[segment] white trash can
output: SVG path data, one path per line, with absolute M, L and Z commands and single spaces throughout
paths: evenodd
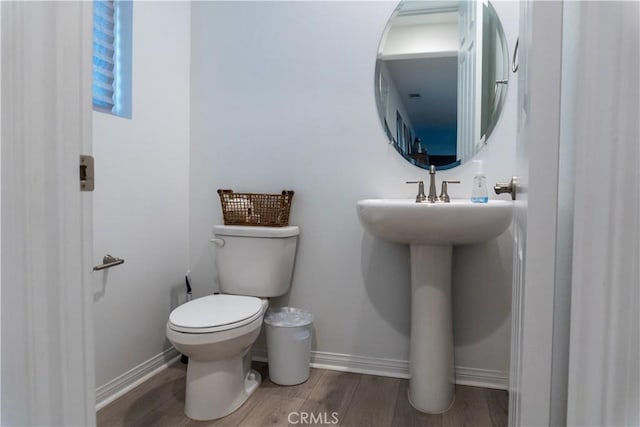
M 306 310 L 289 307 L 268 309 L 264 319 L 266 327 L 267 349 L 269 376 L 272 382 L 281 385 L 295 385 L 305 382 L 309 376 L 309 368 L 313 314 Z

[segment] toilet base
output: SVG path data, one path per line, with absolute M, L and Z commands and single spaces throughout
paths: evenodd
M 248 350 L 244 355 L 229 359 L 214 361 L 200 361 L 190 358 L 187 370 L 185 402 L 185 415 L 191 419 L 203 421 L 221 418 L 237 410 L 251 395 L 257 389 L 261 382 L 261 376 L 257 371 L 250 369 L 250 354 Z

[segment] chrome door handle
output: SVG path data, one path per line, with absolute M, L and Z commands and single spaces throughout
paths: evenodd
M 103 257 L 103 264 L 99 265 L 93 267 L 93 271 L 97 271 L 105 269 L 122 264 L 126 261 L 125 260 L 120 258 L 114 257 L 108 254 Z
M 498 183 L 494 186 L 494 190 L 496 194 L 508 193 L 511 195 L 511 199 L 514 200 L 516 199 L 516 178 L 514 177 L 513 176 L 509 183 Z

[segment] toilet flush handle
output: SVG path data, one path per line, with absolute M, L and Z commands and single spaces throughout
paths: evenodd
M 214 238 L 210 239 L 210 242 L 215 243 L 217 246 L 222 247 L 225 245 L 225 241 L 223 239 L 217 238 Z

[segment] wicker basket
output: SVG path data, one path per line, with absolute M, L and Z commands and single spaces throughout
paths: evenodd
M 217 189 L 220 198 L 225 225 L 263 226 L 272 227 L 288 226 L 290 209 L 294 191 L 288 190 L 283 190 L 281 194 L 240 193 L 236 193 L 229 189 Z

